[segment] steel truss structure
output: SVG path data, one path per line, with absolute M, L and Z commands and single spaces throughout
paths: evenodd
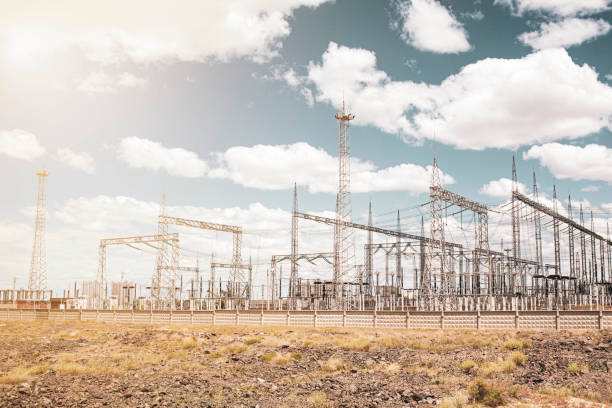
M 99 308 L 103 308 L 107 298 L 106 251 L 108 246 L 117 245 L 124 245 L 138 250 L 142 250 L 134 245 L 138 244 L 144 244 L 159 251 L 159 247 L 151 244 L 156 243 L 164 244 L 171 248 L 170 260 L 164 268 L 159 281 L 155 282 L 151 287 L 151 298 L 157 308 L 175 307 L 176 299 L 176 272 L 178 265 L 179 239 L 178 233 L 167 234 L 147 235 L 116 238 L 101 239 L 99 245 L 99 259 L 98 274 L 99 292 L 97 298 L 97 303 Z

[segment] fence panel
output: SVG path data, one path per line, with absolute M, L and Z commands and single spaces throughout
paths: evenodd
M 567 330 L 586 329 L 598 329 L 599 325 L 599 311 L 567 311 L 559 315 L 559 329 Z
M 196 311 L 193 316 L 193 320 L 194 324 L 203 325 L 212 325 L 213 323 L 213 312 L 211 311 Z
M 343 327 L 343 312 L 339 311 L 317 311 L 317 327 Z
M 362 311 L 347 311 L 346 320 L 346 327 L 374 327 L 374 315 L 372 312 Z
M 261 320 L 261 313 L 258 311 L 253 310 L 251 311 L 241 311 L 239 315 L 239 322 L 237 322 L 241 325 L 259 325 Z
M 378 312 L 376 320 L 376 327 L 383 328 L 406 328 L 406 313 L 402 312 Z
M 441 329 L 441 312 L 411 312 L 410 315 L 410 328 L 419 329 Z
M 444 317 L 444 328 L 461 329 L 477 329 L 477 312 L 445 312 Z
M 515 312 L 507 311 L 482 311 L 480 314 L 480 318 L 479 327 L 482 329 L 503 329 L 510 330 L 515 328 Z
M 235 325 L 236 323 L 236 312 L 234 311 L 226 311 L 220 310 L 215 312 L 215 324 L 218 325 Z
M 315 326 L 315 313 L 310 311 L 291 311 L 289 314 L 289 325 L 294 326 L 311 327 Z
M 527 311 L 523 312 L 520 312 L 519 323 L 519 329 L 550 329 L 554 330 L 556 327 L 556 312 L 552 311 Z
M 263 325 L 284 326 L 287 324 L 287 311 L 264 311 L 264 318 Z
M 612 329 L 612 311 L 603 311 L 602 316 L 602 329 Z

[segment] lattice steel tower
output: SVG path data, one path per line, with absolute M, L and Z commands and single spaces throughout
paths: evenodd
M 343 277 L 349 273 L 354 263 L 354 244 L 352 234 L 352 229 L 344 223 L 351 222 L 351 214 L 352 208 L 351 204 L 350 181 L 350 159 L 349 136 L 349 127 L 350 121 L 354 119 L 354 115 L 345 111 L 344 101 L 343 100 L 342 111 L 335 114 L 335 118 L 339 121 L 339 178 L 337 198 L 337 221 L 334 231 L 334 274 L 333 278 L 335 286 L 342 281 Z
M 434 155 L 430 184 L 430 210 L 431 214 L 430 223 L 430 234 L 431 238 L 428 247 L 426 262 L 426 272 L 427 276 L 424 283 L 425 287 L 423 288 L 426 295 L 431 295 L 433 283 L 437 283 L 437 274 L 439 279 L 443 294 L 447 283 L 447 269 L 445 241 L 445 237 L 442 202 L 435 192 L 437 188 L 441 188 L 441 184 L 438 166 L 436 157 Z
M 47 275 L 46 252 L 46 195 L 45 188 L 46 178 L 50 174 L 43 169 L 41 172 L 36 173 L 38 180 L 36 215 L 33 244 L 28 290 L 47 290 Z

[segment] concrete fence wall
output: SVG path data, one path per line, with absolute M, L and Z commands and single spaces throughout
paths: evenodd
M 612 329 L 612 311 L 518 311 L 442 312 L 362 311 L 260 311 L 250 310 L 186 311 L 79 310 L 54 310 L 2 309 L 0 313 L 0 320 L 15 320 L 32 321 L 36 320 L 69 321 L 92 321 L 179 325 L 257 325 L 320 327 L 406 328 L 411 329 L 505 329 L 566 330 L 589 329 Z

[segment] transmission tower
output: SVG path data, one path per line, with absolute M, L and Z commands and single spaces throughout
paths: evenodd
M 441 188 L 441 184 L 438 166 L 436 157 L 434 155 L 433 165 L 431 173 L 430 188 L 430 210 L 431 214 L 430 223 L 430 230 L 431 240 L 428 247 L 426 269 L 427 276 L 424 291 L 427 294 L 431 294 L 432 285 L 436 279 L 436 275 L 439 274 L 441 286 L 445 286 L 447 277 L 446 272 L 447 267 L 446 262 L 446 254 L 444 230 L 443 210 L 442 201 L 435 192 Z M 438 264 L 436 268 L 436 257 L 438 260 Z
M 41 172 L 36 173 L 38 182 L 36 216 L 34 234 L 33 246 L 28 286 L 29 290 L 47 290 L 46 241 L 46 195 L 45 188 L 46 178 L 50 174 L 43 169 Z
M 351 222 L 351 214 L 352 208 L 351 204 L 350 181 L 350 159 L 349 136 L 349 123 L 355 116 L 345 111 L 344 100 L 343 102 L 342 111 L 335 114 L 335 118 L 339 121 L 339 178 L 337 198 L 337 212 L 336 216 L 337 222 L 334 232 L 334 274 L 333 279 L 335 288 L 338 288 L 338 284 L 342 281 L 343 277 L 347 275 L 354 263 L 354 244 L 352 234 L 352 230 L 347 224 Z

